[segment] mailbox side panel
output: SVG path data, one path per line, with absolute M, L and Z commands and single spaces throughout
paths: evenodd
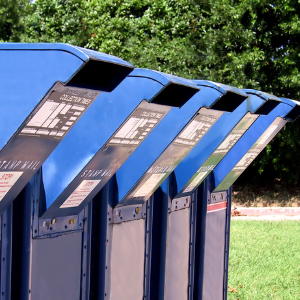
M 207 212 L 206 221 L 205 235 L 204 254 L 204 266 L 203 289 L 203 300 L 219 299 L 223 299 L 224 264 L 225 238 L 226 212 L 226 208 L 219 210 L 212 210 Z
M 168 223 L 167 245 L 166 262 L 166 271 L 165 294 L 165 299 L 181 300 L 188 299 L 189 270 L 189 246 L 190 238 L 189 234 L 190 220 L 190 209 L 183 209 L 170 213 Z
M 82 235 L 81 231 L 49 239 L 36 239 L 32 241 L 32 257 L 33 257 L 31 270 L 32 274 L 31 291 L 31 300 L 37 300 L 41 299 L 48 300 L 54 300 L 79 299 L 81 284 L 81 272 L 79 272 L 81 264 L 81 257 Z
M 145 236 L 145 222 L 144 218 L 139 220 L 136 220 L 113 225 L 112 252 L 111 257 L 111 261 L 110 300 L 117 300 L 121 299 L 125 300 L 142 299 L 143 297 L 144 270 Z

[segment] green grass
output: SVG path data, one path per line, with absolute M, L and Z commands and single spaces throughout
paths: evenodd
M 240 300 L 257 299 L 291 299 L 296 300 L 300 298 L 300 222 L 294 221 L 242 221 L 236 220 L 231 222 L 230 256 L 229 263 L 229 271 L 228 286 L 237 290 L 239 292 L 228 292 L 228 299 Z

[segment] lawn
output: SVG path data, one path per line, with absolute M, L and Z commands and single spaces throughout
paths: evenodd
M 300 222 L 294 221 L 243 221 L 235 220 L 231 222 L 231 230 L 229 270 L 228 286 L 229 286 L 228 299 L 240 300 L 257 299 L 300 299 L 300 251 L 299 247 L 300 237 Z

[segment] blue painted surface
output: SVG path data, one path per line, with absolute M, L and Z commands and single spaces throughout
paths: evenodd
M 211 81 L 203 80 L 193 80 L 197 85 L 202 86 L 211 87 L 219 91 L 223 94 L 225 94 L 229 91 L 233 92 L 240 95 L 247 97 L 247 95 L 244 90 L 239 89 L 235 87 L 226 85 L 224 84 Z
M 257 90 L 251 89 L 243 89 L 243 91 L 249 95 L 255 95 L 262 98 L 262 99 L 267 100 L 273 99 L 276 100 L 281 101 L 281 99 L 271 94 L 265 93 L 267 92 L 262 92 Z
M 105 84 L 111 84 L 111 89 L 115 86 L 132 70 L 133 66 L 119 58 L 74 46 L 63 44 L 34 44 L 0 43 L 0 88 L 1 92 L 0 97 L 1 106 L 0 117 L 0 125 L 1 171 L 5 171 L 12 170 L 22 172 L 21 176 L 17 181 L 12 189 L 10 189 L 6 195 L 2 192 L 1 197 L 0 210 L 5 209 L 8 205 L 21 190 L 37 170 L 36 168 L 25 168 L 20 170 L 21 166 L 29 166 L 27 162 L 36 160 L 37 164 L 41 163 L 49 154 L 59 142 L 59 138 L 55 141 L 43 137 L 24 135 L 20 137 L 18 130 L 24 127 L 32 116 L 35 109 L 56 83 L 66 84 L 80 73 L 84 66 L 89 65 L 88 70 L 94 71 L 93 66 L 98 66 L 98 61 L 105 64 L 107 71 L 113 65 L 109 79 L 103 86 L 105 89 Z M 115 82 L 109 82 L 115 80 L 110 77 L 116 74 L 116 65 L 124 71 Z M 12 164 L 8 166 L 9 162 L 16 162 L 19 161 L 21 165 L 14 165 Z M 76 80 L 80 82 L 80 78 Z
M 118 183 L 120 205 L 127 205 L 125 195 L 131 191 L 135 185 L 142 177 L 148 169 L 159 157 L 168 146 L 201 107 L 209 107 L 223 96 L 222 91 L 212 83 L 212 84 L 200 86 L 201 90 L 193 97 L 179 110 L 173 109 L 162 121 L 139 148 L 135 152 L 122 166 L 117 172 L 116 175 Z M 245 95 L 242 91 L 240 95 Z M 231 90 L 225 88 L 226 91 Z
M 296 105 L 290 101 L 284 101 L 285 102 L 280 103 L 273 111 L 266 116 L 260 116 L 243 136 L 227 154 L 214 170 L 215 184 L 216 188 L 225 177 L 234 167 L 240 160 L 249 150 L 254 144 L 263 134 L 277 117 L 284 118 Z
M 148 69 L 137 68 L 130 74 L 131 76 L 149 78 L 157 81 L 164 85 L 168 85 L 171 82 L 178 83 L 176 84 L 186 85 L 197 88 L 198 84 L 190 80 L 180 77 L 165 73 L 157 71 L 152 71 L 151 69 L 151 75 L 149 72 L 150 70 Z
M 64 214 L 68 213 L 67 209 L 63 212 L 59 207 L 58 202 L 62 200 L 66 200 L 70 194 L 74 191 L 75 179 L 78 180 L 79 173 L 86 167 L 87 163 L 97 165 L 99 158 L 94 157 L 103 146 L 107 143 L 109 139 L 129 116 L 140 103 L 143 99 L 151 102 L 159 92 L 164 90 L 165 86 L 182 84 L 196 90 L 198 87 L 190 81 L 181 79 L 181 78 L 150 70 L 135 69 L 113 92 L 100 94 L 99 96 L 66 137 L 49 157 L 43 165 L 43 176 L 45 187 L 47 203 L 48 208 L 52 203 L 54 206 L 50 208 L 51 211 L 46 212 L 45 218 L 50 214 L 60 213 Z M 77 209 L 83 209 L 80 207 L 72 208 L 72 212 Z M 178 108 L 171 109 L 178 111 Z M 113 157 L 107 159 L 117 159 Z
M 84 63 L 81 59 L 74 55 L 63 51 L 14 51 L 0 50 L 0 63 L 1 67 L 0 78 L 0 101 L 1 105 L 0 118 L 0 147 L 2 148 L 16 131 L 25 119 L 53 85 L 56 81 L 67 82 Z
M 156 81 L 146 78 L 137 78 L 129 76 L 111 93 L 102 93 L 93 103 L 90 108 L 82 117 L 80 122 L 76 123 L 72 130 L 43 164 L 43 176 L 46 192 L 47 206 L 49 207 L 76 176 L 92 158 L 137 106 L 144 99 L 150 101 L 154 95 L 164 87 L 164 86 Z
M 0 117 L 0 149 L 4 146 L 9 139 L 16 131 L 25 119 L 54 84 L 57 80 L 65 83 L 83 66 L 85 62 L 92 58 L 99 60 L 131 66 L 129 63 L 115 57 L 97 52 L 65 44 L 29 44 L 7 43 L 0 43 L 0 63 L 1 67 L 0 78 L 0 88 L 1 92 L 0 97 L 1 108 Z
M 115 56 L 110 55 L 103 53 L 67 44 L 59 43 L 0 43 L 0 50 L 14 50 L 39 51 L 56 51 L 54 52 L 63 51 L 76 56 L 82 60 L 86 62 L 90 59 L 98 60 L 112 63 L 130 67 L 134 67 L 131 64 Z M 23 54 L 25 57 L 24 51 Z
M 216 149 L 224 140 L 230 133 L 238 123 L 248 112 L 255 113 L 265 102 L 263 99 L 257 96 L 252 95 L 246 100 L 237 108 L 231 113 L 225 112 L 218 121 L 217 121 L 203 138 L 185 158 L 178 166 L 174 171 L 176 176 L 177 184 L 177 189 L 179 193 L 187 183 L 194 175 L 197 171 L 212 154 Z

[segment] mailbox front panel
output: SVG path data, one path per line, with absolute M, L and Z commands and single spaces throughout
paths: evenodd
M 207 209 L 205 233 L 204 253 L 205 257 L 203 261 L 204 265 L 203 267 L 205 276 L 203 276 L 203 296 L 201 299 L 205 300 L 218 299 L 223 299 L 224 266 L 225 256 L 224 258 L 225 248 L 225 239 L 226 217 L 227 201 L 223 202 L 217 203 L 207 205 Z
M 189 272 L 189 264 L 190 238 L 189 234 L 190 228 L 190 209 L 181 209 L 183 210 L 174 211 L 169 214 L 168 223 L 168 229 L 166 253 L 166 263 L 165 294 L 165 299 L 184 300 L 188 300 Z
M 49 300 L 58 299 L 56 300 L 75 299 L 79 299 L 81 284 L 81 278 L 83 274 L 79 271 L 82 261 L 81 255 L 82 249 L 82 232 L 76 232 L 48 239 L 34 239 L 32 242 L 32 251 L 33 255 L 31 271 L 31 296 L 33 300 L 42 299 Z

